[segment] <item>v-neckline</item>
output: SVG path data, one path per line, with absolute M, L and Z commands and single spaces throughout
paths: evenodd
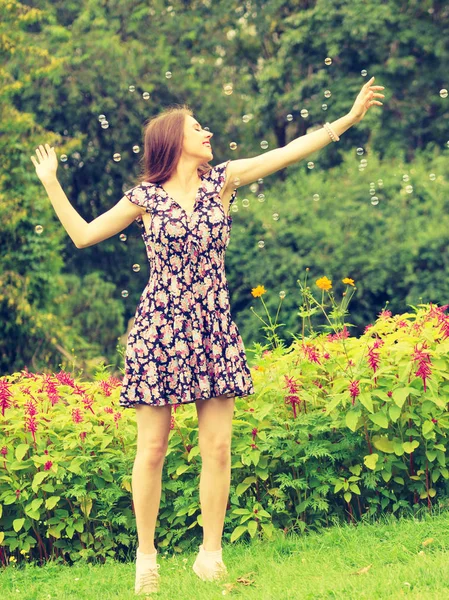
M 185 208 L 180 205 L 165 189 L 161 184 L 157 184 L 164 193 L 166 197 L 179 207 L 184 213 L 189 221 L 191 220 L 195 212 L 198 199 L 200 193 L 203 188 L 203 182 L 204 184 L 203 176 L 200 176 L 201 182 L 197 190 L 192 211 L 189 215 L 185 209 Z

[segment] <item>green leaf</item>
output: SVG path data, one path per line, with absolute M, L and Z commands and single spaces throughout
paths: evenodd
M 354 483 L 350 485 L 350 490 L 356 494 L 360 495 L 361 493 L 359 486 L 356 484 Z
M 230 539 L 231 543 L 235 541 L 249 529 L 245 526 L 238 525 L 233 531 Z
M 374 423 L 383 428 L 388 428 L 388 424 L 389 422 L 387 416 L 382 412 L 380 411 L 374 414 L 370 415 L 369 416 L 370 420 Z
M 424 437 L 426 437 L 434 428 L 434 424 L 432 421 L 428 420 L 424 422 L 422 426 L 422 432 Z
M 45 502 L 45 507 L 50 510 L 54 508 L 60 499 L 60 497 L 58 496 L 50 496 L 52 497 L 48 497 Z
M 252 521 L 250 521 L 247 526 L 251 537 L 253 538 L 256 534 L 257 533 L 257 529 L 258 523 L 254 520 Z
M 374 409 L 371 394 L 368 392 L 363 392 L 365 393 L 361 393 L 358 397 L 358 399 L 360 402 L 370 413 L 374 413 Z
M 390 440 L 387 436 L 373 436 L 372 440 L 375 447 L 377 449 L 385 453 L 394 453 L 394 442 Z
M 389 414 L 391 421 L 395 423 L 399 418 L 401 414 L 401 408 L 395 404 L 391 404 L 389 407 Z
M 39 486 L 45 478 L 49 473 L 49 471 L 41 471 L 36 473 L 33 479 L 32 488 L 35 493 L 37 493 Z
M 364 456 L 364 463 L 366 467 L 372 470 L 373 470 L 377 467 L 376 466 L 379 456 L 377 453 L 372 453 L 372 454 Z
M 25 518 L 20 518 L 13 520 L 13 528 L 15 532 L 19 532 L 22 528 L 25 522 Z
M 436 451 L 428 450 L 426 452 L 426 456 L 430 462 L 433 462 L 435 459 L 437 455 L 437 453 Z
M 345 420 L 347 427 L 353 431 L 357 430 L 357 425 L 361 414 L 360 410 L 353 409 L 353 410 L 348 411 L 346 414 Z
M 344 497 L 345 501 L 348 503 L 349 503 L 352 497 L 352 494 L 349 492 L 345 492 Z
M 411 441 L 413 442 L 404 442 L 402 445 L 403 448 L 405 452 L 406 452 L 409 454 L 413 452 L 419 445 L 419 442 L 416 440 Z
M 29 449 L 29 445 L 27 444 L 19 444 L 16 448 L 15 450 L 15 454 L 17 461 L 21 461 Z
M 416 394 L 417 390 L 414 388 L 409 387 L 406 387 L 402 388 L 398 388 L 394 390 L 392 396 L 393 400 L 398 407 L 402 408 L 402 407 L 406 400 L 409 394 Z

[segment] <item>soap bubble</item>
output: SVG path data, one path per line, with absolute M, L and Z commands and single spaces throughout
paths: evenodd
M 233 204 L 231 208 L 231 211 L 234 212 L 238 212 L 238 206 L 235 204 Z
M 62 154 L 60 157 L 61 162 L 66 162 L 68 157 L 67 156 L 66 154 Z
M 324 59 L 326 60 L 324 61 L 327 66 L 331 65 L 332 63 L 332 58 L 328 57 Z
M 135 92 L 135 88 L 136 89 L 134 85 L 130 85 L 128 89 L 130 90 L 128 91 L 132 93 Z
M 448 90 L 443 88 L 444 89 L 441 89 L 439 93 L 441 98 L 447 98 L 448 96 Z
M 406 193 L 410 194 L 413 193 L 413 186 L 411 185 L 407 185 L 405 189 Z
M 309 169 L 313 169 L 315 165 L 314 166 L 314 162 L 310 161 L 307 164 L 307 168 Z
M 121 159 L 121 155 L 119 153 L 115 153 L 113 156 L 113 160 L 116 162 L 119 162 Z
M 35 232 L 40 235 L 43 231 L 43 227 L 41 225 L 37 225 L 35 228 Z
M 132 267 L 133 271 L 135 272 L 139 272 L 140 270 L 140 265 L 138 264 L 134 264 Z
M 383 186 L 383 180 L 381 179 L 380 178 L 377 182 L 378 185 L 381 189 Z
M 435 181 L 436 177 L 437 176 L 433 173 L 430 173 L 429 176 L 429 178 L 431 181 Z
M 260 202 L 264 202 L 265 199 L 265 195 L 263 193 L 259 193 L 261 194 L 258 194 L 258 199 Z
M 405 174 L 402 177 L 402 178 L 404 182 L 408 182 L 410 178 L 409 179 L 409 175 Z
M 245 207 L 248 207 L 250 203 L 248 199 L 246 198 L 245 197 L 242 201 L 242 205 Z
M 129 294 L 127 290 L 123 290 L 121 293 L 121 296 L 124 298 L 128 297 Z
M 233 92 L 233 85 L 231 84 L 226 84 L 223 86 L 223 90 L 225 94 L 226 95 L 231 95 Z
M 279 214 L 277 213 L 273 213 L 272 218 L 274 219 L 272 220 L 278 221 L 279 217 Z
M 364 168 L 367 166 L 368 162 L 366 159 L 362 159 L 360 162 L 360 166 Z
M 263 149 L 267 149 L 269 144 L 268 143 L 266 140 L 264 140 L 260 143 L 260 147 Z
M 323 111 L 327 110 L 328 106 L 326 103 L 323 103 L 321 106 L 322 110 L 325 110 Z
M 379 198 L 376 196 L 372 196 L 371 199 L 371 204 L 375 206 L 379 204 Z
M 258 187 L 259 187 L 257 183 L 256 184 L 255 182 L 250 185 L 250 190 L 252 193 L 256 193 L 258 191 Z
M 120 241 L 125 242 L 127 239 L 127 235 L 123 233 L 119 236 Z
M 291 122 L 293 119 L 293 115 L 291 114 L 287 114 L 286 118 L 287 120 L 287 121 Z
M 316 193 L 314 194 L 313 195 L 313 201 L 317 202 L 318 201 L 320 200 L 320 195 Z
M 170 79 L 172 76 L 172 72 L 168 71 L 165 73 L 165 77 L 168 79 Z
M 107 129 L 109 126 L 109 122 L 105 120 L 101 122 L 101 126 L 103 129 Z
M 138 153 L 140 151 L 140 147 L 138 145 L 134 145 L 132 149 L 134 153 Z
M 230 145 L 230 149 L 232 150 L 236 150 L 237 148 L 237 143 L 233 142 L 231 142 Z
M 233 181 L 233 186 L 234 184 L 237 188 L 239 186 L 241 182 L 240 178 L 236 177 Z
M 263 248 L 265 246 L 265 242 L 263 240 L 259 240 L 261 241 L 258 241 L 258 246 L 259 248 Z
M 142 99 L 148 100 L 150 98 L 150 94 L 147 92 L 143 92 L 142 97 L 144 98 Z
M 360 147 L 356 150 L 357 155 L 361 156 L 362 155 L 364 154 L 364 149 Z
M 98 117 L 98 119 L 100 122 L 106 120 L 106 116 L 104 114 L 100 114 Z
M 369 192 L 371 196 L 375 196 L 376 192 L 375 192 L 374 188 L 370 188 Z
M 362 77 L 366 77 L 367 75 L 367 70 L 363 69 L 361 72 Z
M 325 98 L 330 98 L 332 94 L 330 90 L 325 90 L 324 94 Z
M 282 289 L 279 293 L 279 297 L 282 299 L 285 298 L 286 292 L 283 290 Z
M 446 147 L 449 148 L 449 139 L 446 143 Z
M 303 118 L 307 118 L 309 115 L 309 113 L 307 109 L 302 109 L 300 112 L 301 117 Z
M 242 116 L 242 120 L 244 123 L 248 123 L 250 121 L 251 117 L 249 114 L 246 114 Z
M 257 181 L 258 184 L 261 185 L 262 185 L 264 181 L 263 178 L 259 178 Z

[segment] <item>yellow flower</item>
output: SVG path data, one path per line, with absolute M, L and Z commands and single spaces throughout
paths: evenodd
M 354 280 L 350 278 L 344 278 L 342 281 L 344 284 L 353 286 L 354 288 Z
M 254 297 L 259 297 L 263 295 L 266 291 L 263 285 L 260 285 L 255 288 L 253 288 L 251 292 Z
M 327 291 L 331 289 L 332 287 L 332 281 L 330 280 L 325 276 L 323 276 L 323 277 L 317 280 L 316 281 L 316 285 L 321 289 Z

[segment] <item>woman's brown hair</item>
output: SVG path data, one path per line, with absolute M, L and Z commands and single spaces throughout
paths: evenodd
M 141 161 L 142 171 L 140 181 L 162 184 L 169 179 L 175 170 L 182 152 L 185 119 L 187 115 L 194 116 L 187 104 L 170 106 L 148 121 L 144 130 L 144 154 Z M 212 168 L 208 163 L 203 163 L 198 168 L 198 175 L 202 176 Z

